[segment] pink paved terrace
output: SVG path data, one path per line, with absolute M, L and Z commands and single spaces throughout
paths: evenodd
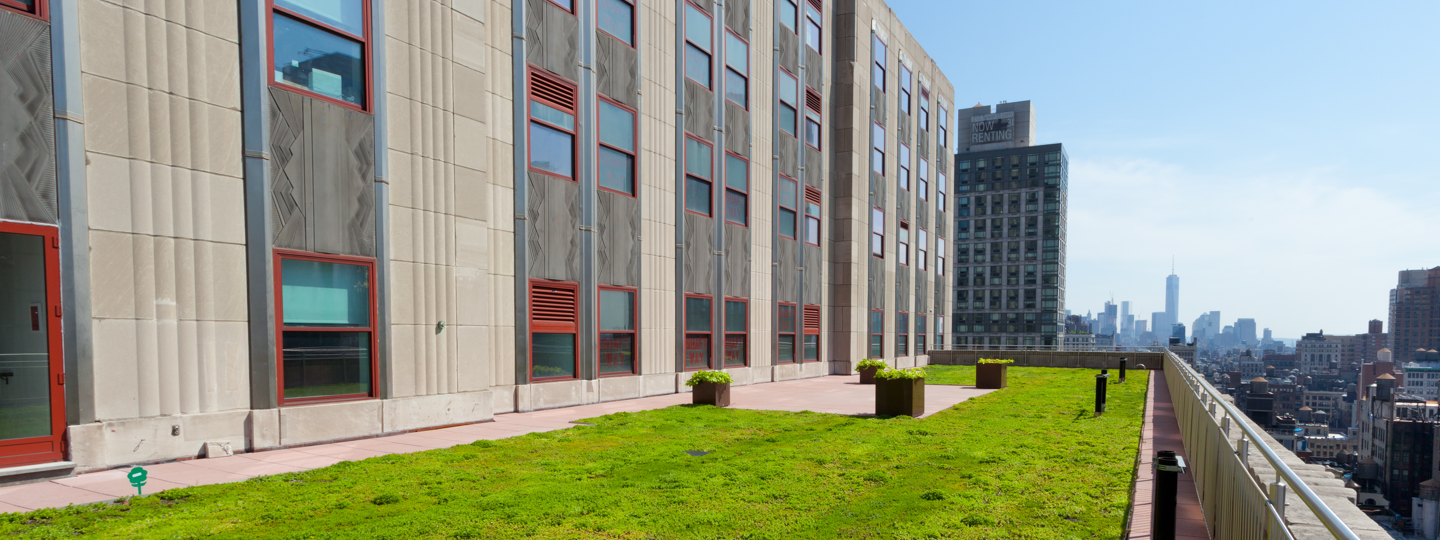
M 502 439 L 534 432 L 545 432 L 574 427 L 573 421 L 619 412 L 634 412 L 690 403 L 690 394 L 673 394 L 524 413 L 498 415 L 490 422 L 365 439 L 147 466 L 149 477 L 143 491 L 148 495 L 171 488 L 241 481 L 253 477 L 322 468 L 343 461 L 445 448 L 478 440 Z M 871 414 L 874 406 L 873 386 L 858 384 L 858 375 L 814 378 L 732 388 L 732 408 L 759 410 L 804 411 L 852 415 Z M 136 493 L 126 478 L 129 467 L 51 481 L 0 488 L 0 513 L 100 502 Z M 926 385 L 926 417 L 955 404 L 993 391 L 966 386 Z

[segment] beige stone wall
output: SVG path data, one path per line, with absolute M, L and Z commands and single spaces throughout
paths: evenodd
M 676 58 L 674 48 L 677 28 L 675 2 L 660 0 L 643 0 L 638 7 L 639 19 L 636 29 L 640 44 L 640 151 L 641 243 L 640 336 L 641 374 L 674 373 L 678 314 L 674 297 L 678 284 L 675 270 L 676 260 L 676 189 L 680 184 L 675 181 L 676 153 Z
M 94 387 L 79 390 L 94 393 L 96 419 L 106 420 L 219 411 L 249 407 L 249 394 L 241 131 L 237 3 L 80 0 L 81 67 L 84 104 L 94 324 Z
M 511 138 L 510 15 L 508 3 L 485 0 L 388 0 L 386 4 L 386 70 L 389 160 L 392 332 L 391 397 L 401 397 L 475 391 L 514 381 L 512 142 Z M 447 328 L 436 331 L 442 320 Z

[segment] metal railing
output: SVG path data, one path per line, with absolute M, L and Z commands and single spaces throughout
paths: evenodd
M 1284 518 L 1286 495 L 1292 490 L 1334 538 L 1360 539 L 1281 458 L 1245 420 L 1243 413 L 1221 397 L 1220 393 L 1180 358 L 1172 353 L 1165 356 L 1165 376 L 1207 526 L 1212 537 L 1230 539 L 1295 539 Z M 1251 471 L 1248 462 L 1251 451 L 1258 451 L 1275 471 L 1275 480 L 1267 485 Z M 1236 427 L 1242 432 L 1232 441 L 1231 430 Z
M 1164 352 L 1169 349 L 1164 346 L 1101 346 L 1091 345 L 1068 347 L 1063 345 L 968 345 L 944 344 L 946 345 L 930 346 L 926 350 L 955 351 L 1041 351 L 1064 352 Z

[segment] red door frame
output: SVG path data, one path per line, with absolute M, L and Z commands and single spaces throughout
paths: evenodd
M 60 461 L 64 458 L 66 447 L 64 435 L 66 429 L 64 382 L 59 259 L 59 229 L 53 226 L 0 221 L 0 232 L 43 237 L 45 246 L 45 269 L 47 314 L 43 315 L 49 319 L 47 326 L 50 378 L 51 436 L 35 437 L 0 441 L 0 468 Z

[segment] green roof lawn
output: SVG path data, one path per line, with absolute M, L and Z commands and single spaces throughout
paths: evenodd
M 677 406 L 638 413 L 619 413 L 588 420 L 596 425 L 409 454 L 383 456 L 305 472 L 262 477 L 243 482 L 177 489 L 109 503 L 0 515 L 0 535 L 19 538 L 69 537 L 80 534 L 117 538 L 626 538 L 643 539 L 950 538 L 983 539 L 1114 538 L 1120 536 L 1128 508 L 1148 372 L 1132 371 L 1129 382 L 1110 386 L 1108 413 L 1092 417 L 1094 370 L 1009 367 L 1009 388 L 966 401 L 922 420 Z M 974 367 L 931 366 L 928 384 L 974 384 Z M 687 450 L 709 451 L 693 458 Z

